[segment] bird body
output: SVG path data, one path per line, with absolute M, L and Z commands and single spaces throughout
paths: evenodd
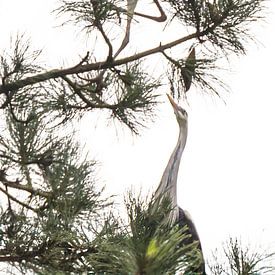
M 162 176 L 160 183 L 155 193 L 155 198 L 157 199 L 163 196 L 169 196 L 171 203 L 172 210 L 169 218 L 172 223 L 177 223 L 181 227 L 187 227 L 186 232 L 188 237 L 184 239 L 181 245 L 187 245 L 197 241 L 198 246 L 197 247 L 200 252 L 201 260 L 201 264 L 197 267 L 191 270 L 195 274 L 206 275 L 205 270 L 205 265 L 202 252 L 202 249 L 198 233 L 189 213 L 187 211 L 180 208 L 177 203 L 177 182 L 178 172 L 183 151 L 185 147 L 187 139 L 188 127 L 188 114 L 184 109 L 177 105 L 171 96 L 167 95 L 170 102 L 172 106 L 179 125 L 179 135 L 178 140 L 176 146 L 171 155 L 167 165 Z
M 182 245 L 189 245 L 193 243 L 197 243 L 197 248 L 199 252 L 200 256 L 199 254 L 201 264 L 198 266 L 192 268 L 192 272 L 197 275 L 207 275 L 205 269 L 205 264 L 202 251 L 202 248 L 199 236 L 196 228 L 191 216 L 187 210 L 183 210 L 182 208 L 178 207 L 178 223 L 181 228 L 185 228 L 187 229 L 183 232 L 189 237 L 183 239 L 181 246 Z M 197 255 L 196 253 L 194 259 Z

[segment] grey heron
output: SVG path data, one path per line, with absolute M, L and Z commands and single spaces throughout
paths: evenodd
M 188 115 L 186 111 L 181 107 L 177 105 L 171 96 L 167 94 L 167 95 L 172 106 L 179 126 L 179 135 L 177 143 L 175 148 L 171 155 L 162 177 L 159 185 L 155 193 L 155 199 L 164 196 L 164 195 L 169 196 L 173 209 L 169 218 L 173 222 L 178 223 L 180 227 L 187 227 L 187 233 L 189 237 L 183 240 L 182 245 L 190 244 L 194 242 L 198 242 L 198 248 L 200 252 L 201 256 L 201 262 L 200 266 L 190 271 L 194 274 L 206 275 L 205 270 L 205 265 L 200 240 L 195 226 L 188 212 L 179 207 L 177 203 L 177 182 L 178 172 L 180 164 L 182 154 L 186 144 L 188 129 Z

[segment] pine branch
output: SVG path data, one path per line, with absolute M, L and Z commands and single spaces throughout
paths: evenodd
M 194 33 L 176 40 L 166 44 L 158 46 L 149 50 L 124 58 L 116 60 L 110 63 L 106 61 L 83 65 L 74 66 L 70 68 L 64 69 L 54 69 L 50 71 L 43 73 L 38 74 L 34 76 L 3 85 L 0 85 L 0 94 L 3 93 L 15 91 L 29 85 L 32 85 L 52 79 L 63 77 L 68 75 L 77 74 L 93 71 L 101 69 L 106 69 L 111 68 L 132 62 L 154 54 L 159 53 L 169 48 L 171 48 L 189 40 L 196 38 L 199 35 L 196 33 Z M 210 30 L 205 31 L 200 34 L 202 36 L 209 32 L 212 29 L 208 29 Z

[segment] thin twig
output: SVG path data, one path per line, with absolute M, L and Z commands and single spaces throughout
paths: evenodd
M 153 20 L 157 22 L 163 22 L 167 20 L 167 17 L 158 0 L 153 0 L 157 7 L 160 13 L 160 16 L 152 16 L 144 14 L 138 12 L 134 12 L 134 16 L 135 15 L 149 19 Z
M 8 198 L 24 207 L 28 209 L 34 211 L 32 212 L 37 212 L 39 211 L 34 208 L 28 205 L 23 202 L 19 201 L 18 199 L 11 195 L 4 189 L 0 187 L 0 191 L 4 193 Z
M 72 82 L 68 77 L 64 76 L 61 78 L 69 84 L 69 85 L 74 91 L 83 101 L 87 106 L 82 108 L 86 108 L 99 109 L 104 108 L 112 110 L 117 109 L 118 105 L 119 104 L 115 104 L 113 105 L 102 102 L 99 98 L 95 98 L 95 99 L 97 102 L 98 103 L 93 103 L 82 94 L 81 89 L 77 84 Z
M 37 195 L 45 198 L 49 198 L 53 195 L 51 194 L 53 193 L 45 191 L 37 190 L 30 186 L 26 185 L 20 184 L 16 181 L 17 182 L 6 181 L 2 181 L 2 183 L 6 186 L 16 189 L 20 190 L 25 191 L 33 195 Z
M 88 60 L 90 54 L 88 50 L 86 54 L 79 63 L 72 68 L 77 68 L 82 65 L 83 65 L 84 62 Z

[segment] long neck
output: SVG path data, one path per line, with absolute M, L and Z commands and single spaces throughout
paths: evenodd
M 171 199 L 172 204 L 172 208 L 177 206 L 177 182 L 178 172 L 180 164 L 182 154 L 186 144 L 187 136 L 187 123 L 183 124 L 185 125 L 180 126 L 180 130 L 178 140 L 175 148 L 171 156 L 163 174 L 161 181 L 156 191 L 155 196 L 158 197 L 161 195 L 169 194 Z

